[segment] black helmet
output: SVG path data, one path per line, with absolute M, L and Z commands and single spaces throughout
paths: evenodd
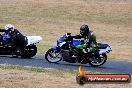
M 80 30 L 80 34 L 83 36 L 88 34 L 89 33 L 89 29 L 88 25 L 84 24 L 82 26 L 81 24 Z

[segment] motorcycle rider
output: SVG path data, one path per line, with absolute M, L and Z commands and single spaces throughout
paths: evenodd
M 84 24 L 80 26 L 80 34 L 75 36 L 69 36 L 76 39 L 80 39 L 83 38 L 84 39 L 84 43 L 80 45 L 76 46 L 76 48 L 81 49 L 83 49 L 81 50 L 85 53 L 95 53 L 96 50 L 98 50 L 98 43 L 96 41 L 96 36 L 94 32 L 90 30 L 89 31 L 89 26 L 85 24 Z
M 7 32 L 6 33 L 11 37 L 11 41 L 9 45 L 11 46 L 14 51 L 13 54 L 15 55 L 22 51 L 22 49 L 24 49 L 27 44 L 27 40 L 25 36 L 23 35 L 16 29 L 15 28 L 12 24 L 7 24 L 5 25 L 5 29 Z

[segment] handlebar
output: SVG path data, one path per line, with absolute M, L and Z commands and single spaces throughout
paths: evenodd
M 8 31 L 4 29 L 0 29 L 0 32 L 6 32 Z

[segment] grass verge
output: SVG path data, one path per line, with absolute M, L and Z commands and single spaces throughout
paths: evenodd
M 3 69 L 7 69 L 11 70 L 9 69 L 18 70 L 24 70 L 36 72 L 41 72 L 45 73 L 58 74 L 59 75 L 60 73 L 60 75 L 64 73 L 74 74 L 76 72 L 74 71 L 73 71 L 65 69 L 49 69 L 51 68 L 47 69 L 49 68 L 35 67 L 26 66 L 14 65 L 6 64 L 2 64 L 1 66 L 0 64 L 0 68 Z
M 49 49 L 53 46 L 44 45 L 40 44 L 38 45 L 37 46 L 38 50 L 38 54 L 40 54 L 44 55 L 46 52 L 47 50 L 48 52 L 48 48 Z
M 5 64 L 1 64 L 0 67 L 0 69 L 7 70 L 5 69 L 10 70 L 10 69 L 15 70 L 23 70 L 36 72 L 41 73 L 47 73 L 57 75 L 69 74 L 72 75 L 76 74 L 78 69 L 75 71 L 74 71 L 67 69 L 52 69 L 48 68 L 36 67 L 25 66 L 15 65 Z M 96 72 L 86 71 L 87 74 L 100 74 L 100 72 Z

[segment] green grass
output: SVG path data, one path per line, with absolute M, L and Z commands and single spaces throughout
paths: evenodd
M 67 69 L 53 69 L 47 68 L 37 67 L 25 66 L 15 65 L 5 64 L 1 64 L 0 67 L 0 69 L 7 70 L 5 69 L 10 70 L 20 70 L 25 71 L 23 70 L 30 71 L 41 73 L 47 73 L 57 75 L 61 75 L 66 74 L 75 75 L 77 73 L 78 69 L 77 69 L 74 71 Z M 98 72 L 86 71 L 86 74 L 100 74 L 100 72 Z
M 66 73 L 73 74 L 76 72 L 66 69 L 49 69 L 40 67 L 36 67 L 24 66 L 16 65 L 2 64 L 4 65 L 0 65 L 0 69 L 7 69 L 12 70 L 10 69 L 15 70 L 26 70 L 35 72 L 39 72 L 40 74 L 40 72 L 45 73 L 47 73 L 59 75 L 60 73 L 60 75 Z

